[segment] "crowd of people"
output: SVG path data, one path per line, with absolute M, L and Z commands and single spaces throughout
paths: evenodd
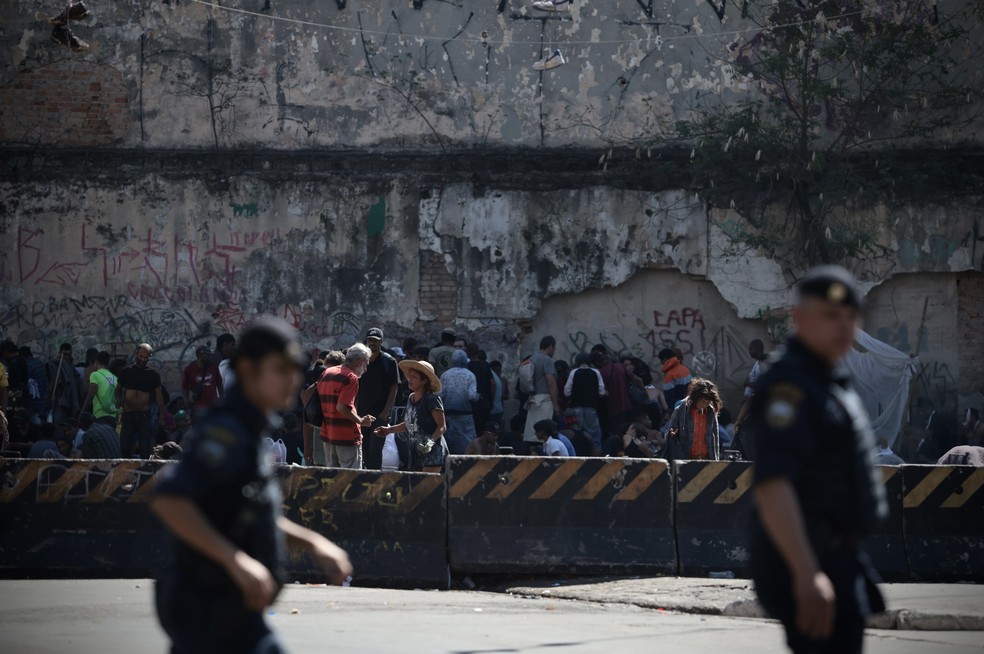
M 679 350 L 669 346 L 658 353 L 658 364 L 651 366 L 632 354 L 613 352 L 601 344 L 576 355 L 572 365 L 556 356 L 555 338 L 542 337 L 536 351 L 523 357 L 513 379 L 505 378 L 501 361 L 491 360 L 479 344 L 448 328 L 431 348 L 412 337 L 387 348 L 382 328 L 371 328 L 362 341 L 342 350 L 311 351 L 295 410 L 284 414 L 269 444 L 276 460 L 281 463 L 381 470 L 441 471 L 448 455 L 496 455 L 597 456 L 707 460 L 754 458 L 752 443 L 742 443 L 741 430 L 758 377 L 768 368 L 769 354 L 760 339 L 749 343 L 749 373 L 735 419 L 713 381 L 693 376 Z M 183 440 L 200 414 L 223 398 L 235 381 L 229 362 L 236 350 L 236 336 L 222 333 L 212 348 L 200 345 L 180 376 L 180 388 L 169 391 L 152 365 L 153 345 L 140 343 L 128 359 L 91 348 L 78 363 L 71 343 L 62 344 L 56 356 L 46 360 L 7 339 L 0 344 L 0 417 L 4 456 L 64 458 L 180 458 Z M 984 424 L 977 409 L 968 409 L 959 428 L 946 420 L 926 398 L 919 398 L 894 447 L 882 438 L 875 460 L 882 464 L 954 462 L 952 447 L 972 446 L 956 453 L 971 462 L 984 440 Z M 505 408 L 512 398 L 520 409 L 507 417 Z

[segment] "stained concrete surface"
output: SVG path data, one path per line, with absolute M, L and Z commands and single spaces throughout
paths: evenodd
M 785 652 L 779 626 L 763 620 L 679 614 L 630 606 L 546 599 L 531 599 L 477 592 L 399 591 L 372 589 L 293 586 L 287 588 L 269 618 L 292 653 L 321 652 L 464 654 L 511 652 L 597 653 L 616 648 L 623 653 L 673 652 L 731 654 Z M 167 645 L 153 615 L 150 580 L 21 580 L 0 582 L 0 651 L 18 654 L 165 652 Z M 867 637 L 868 654 L 962 654 L 983 651 L 979 632 L 935 632 L 871 631 Z
M 516 596 L 615 604 L 624 604 L 651 609 L 698 614 L 754 618 L 765 618 L 764 610 L 756 603 L 752 581 L 742 579 L 709 579 L 666 577 L 598 580 L 579 580 L 560 582 L 544 581 L 534 584 L 508 586 L 502 590 Z M 870 625 L 882 629 L 917 630 L 951 630 L 984 631 L 984 584 L 910 584 L 881 584 L 888 611 L 871 618 Z

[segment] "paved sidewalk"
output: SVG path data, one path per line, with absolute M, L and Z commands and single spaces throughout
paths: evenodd
M 538 582 L 528 585 L 514 584 L 500 590 L 517 596 L 575 600 L 600 603 L 625 604 L 662 611 L 737 617 L 765 618 L 765 613 L 755 600 L 752 583 L 748 580 L 726 580 L 699 578 L 660 577 L 598 580 L 570 580 L 562 582 Z M 889 611 L 871 618 L 870 626 L 879 629 L 969 631 L 984 631 L 984 585 L 964 584 L 882 584 Z

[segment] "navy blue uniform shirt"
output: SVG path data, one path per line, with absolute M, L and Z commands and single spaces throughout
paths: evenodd
M 265 565 L 280 584 L 284 582 L 285 540 L 276 523 L 281 513 L 281 492 L 263 441 L 271 429 L 270 420 L 234 387 L 221 402 L 204 416 L 183 442 L 184 452 L 181 462 L 167 470 L 155 489 L 156 494 L 187 498 L 197 506 L 208 522 L 236 546 Z M 173 537 L 173 563 L 165 575 L 193 579 L 205 590 L 229 591 L 233 582 L 220 566 Z

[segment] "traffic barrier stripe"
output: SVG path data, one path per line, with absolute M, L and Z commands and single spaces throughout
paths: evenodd
M 17 497 L 33 483 L 37 480 L 38 475 L 38 471 L 42 464 L 42 461 L 31 461 L 25 465 L 17 472 L 12 485 L 8 484 L 8 486 L 0 491 L 0 503 L 9 503 Z
M 479 460 L 475 461 L 474 465 L 467 470 L 460 480 L 454 483 L 449 492 L 451 498 L 455 499 L 459 499 L 467 496 L 498 463 L 497 459 L 484 458 Z
M 491 490 L 486 497 L 488 499 L 506 499 L 542 464 L 540 460 L 535 458 L 528 458 L 520 461 L 511 471 L 500 476 L 500 484 Z
M 910 492 L 906 494 L 903 500 L 903 508 L 915 508 L 920 506 L 940 485 L 950 475 L 950 468 L 946 467 L 936 467 L 929 472 Z
M 722 492 L 714 501 L 715 504 L 734 504 L 745 494 L 752 485 L 754 480 L 754 468 L 748 467 L 734 482 L 735 488 L 729 488 Z
M 623 489 L 613 498 L 617 501 L 632 501 L 637 499 L 661 476 L 668 471 L 667 463 L 660 461 L 655 461 L 648 464 L 639 475 Z
M 412 489 L 400 502 L 397 506 L 399 512 L 404 513 L 408 513 L 412 511 L 424 500 L 439 490 L 443 495 L 444 479 L 440 476 L 433 475 L 421 479 L 414 485 Z
M 91 464 L 85 463 L 77 463 L 63 470 L 61 475 L 55 480 L 49 483 L 46 478 L 59 469 L 54 466 L 50 466 L 41 472 L 45 473 L 45 477 L 38 476 L 38 503 L 53 503 L 62 500 L 75 485 L 86 478 L 91 468 Z M 44 478 L 45 483 L 41 485 Z M 41 493 L 43 487 L 45 491 Z
M 694 501 L 730 464 L 730 462 L 707 462 L 692 480 L 679 490 L 677 497 L 677 501 L 683 503 L 688 503 Z
M 582 466 L 584 462 L 583 460 L 574 459 L 572 460 L 564 461 L 551 475 L 548 479 L 537 488 L 529 497 L 530 500 L 546 500 L 552 498 L 562 486 L 574 476 Z
M 592 500 L 596 498 L 604 488 L 619 478 L 619 475 L 624 475 L 625 462 L 619 461 L 602 467 L 572 498 L 574 500 Z
M 971 474 L 951 496 L 941 504 L 941 508 L 961 508 L 984 484 L 984 469 L 978 469 Z

